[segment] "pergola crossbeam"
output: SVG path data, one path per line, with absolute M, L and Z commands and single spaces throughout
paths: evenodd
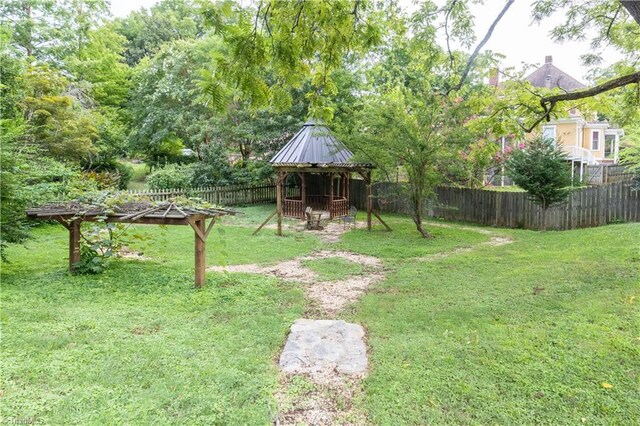
M 229 214 L 235 214 L 234 211 L 219 209 L 209 209 L 181 208 L 173 203 L 163 203 L 156 205 L 150 205 L 150 203 L 138 202 L 123 205 L 115 208 L 115 211 L 76 203 L 58 204 L 50 204 L 31 209 L 26 212 L 28 218 L 38 220 L 55 220 L 65 227 L 69 232 L 69 269 L 73 271 L 76 263 L 80 260 L 80 228 L 82 222 L 126 223 L 133 224 L 166 225 L 189 225 L 194 229 L 195 237 L 195 287 L 202 287 L 205 283 L 205 247 L 206 241 L 216 221 L 217 217 Z M 206 219 L 211 219 L 208 226 L 206 226 Z

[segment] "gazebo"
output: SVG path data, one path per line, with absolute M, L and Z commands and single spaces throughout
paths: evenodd
M 358 173 L 365 181 L 368 193 L 367 210 L 368 229 L 371 229 L 371 172 L 373 165 L 366 163 L 353 163 L 349 162 L 353 154 L 332 133 L 325 125 L 312 120 L 305 123 L 293 137 L 270 161 L 276 172 L 278 235 L 281 235 L 282 216 L 304 219 L 307 207 L 322 212 L 324 217 L 331 219 L 347 215 L 349 210 L 349 180 L 352 172 Z M 287 190 L 291 186 L 300 189 L 295 191 Z

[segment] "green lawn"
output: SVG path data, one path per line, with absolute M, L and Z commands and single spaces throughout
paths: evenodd
M 148 166 L 144 163 L 136 163 L 129 161 L 124 161 L 124 164 L 132 168 L 133 173 L 130 181 L 128 185 L 128 190 L 147 190 L 148 186 L 146 182 L 146 178 L 150 171 Z
M 640 415 L 640 224 L 624 224 L 577 231 L 539 233 L 434 223 L 435 240 L 420 240 L 407 217 L 384 216 L 395 232 L 352 230 L 333 248 L 377 256 L 383 260 L 388 278 L 372 287 L 357 304 L 346 309 L 342 318 L 364 324 L 368 334 L 370 372 L 364 383 L 364 399 L 355 401 L 374 424 L 635 424 Z M 135 230 L 149 237 L 133 246 L 153 260 L 148 262 L 117 260 L 100 276 L 72 276 L 65 272 L 67 232 L 59 225 L 38 228 L 26 246 L 12 246 L 8 252 L 11 263 L 2 265 L 2 338 L 1 413 L 3 420 L 33 417 L 46 424 L 271 424 L 277 409 L 273 394 L 278 385 L 276 360 L 292 321 L 304 315 L 306 304 L 302 287 L 253 274 L 207 273 L 207 288 L 193 290 L 193 232 L 187 227 L 141 227 Z M 208 264 L 265 263 L 296 257 L 327 246 L 310 234 L 291 232 L 279 239 L 270 228 L 251 238 L 251 232 L 273 209 L 273 205 L 244 209 L 248 214 L 216 225 L 208 241 Z M 326 279 L 363 272 L 360 267 L 324 259 L 308 264 Z M 487 231 L 515 240 L 512 244 L 491 247 Z M 419 262 L 415 258 L 462 249 L 448 256 Z

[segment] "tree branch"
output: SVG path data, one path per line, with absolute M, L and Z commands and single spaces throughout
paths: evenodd
M 540 101 L 542 106 L 557 102 L 582 99 L 595 96 L 608 91 L 634 83 L 640 83 L 640 71 L 619 77 L 608 81 L 599 85 L 586 89 L 555 95 L 544 97 Z
M 447 92 L 447 94 L 454 90 L 459 90 L 464 83 L 474 63 L 477 56 L 482 48 L 490 39 L 495 28 L 499 22 L 514 2 L 514 0 L 507 0 L 504 7 L 495 19 L 489 28 L 487 32 L 482 40 L 476 47 L 474 51 L 470 57 L 468 61 L 464 71 L 457 85 L 451 88 Z
M 543 97 L 540 100 L 540 104 L 545 112 L 529 127 L 520 126 L 524 131 L 528 133 L 532 131 L 536 126 L 544 120 L 550 121 L 552 112 L 558 102 L 577 100 L 592 97 L 597 95 L 617 88 L 636 83 L 640 84 L 640 71 L 613 79 L 587 89 L 571 92 Z

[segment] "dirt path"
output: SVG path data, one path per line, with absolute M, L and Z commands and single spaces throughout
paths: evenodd
M 332 318 L 347 305 L 357 300 L 366 290 L 372 284 L 384 279 L 384 271 L 381 261 L 374 257 L 343 251 L 333 251 L 323 250 L 301 257 L 271 265 L 264 266 L 253 264 L 221 266 L 214 266 L 207 269 L 208 271 L 223 272 L 236 272 L 272 275 L 284 280 L 303 283 L 307 296 L 318 305 L 326 317 Z M 353 275 L 342 280 L 330 281 L 321 281 L 317 273 L 304 265 L 304 261 L 332 258 L 340 258 L 366 267 L 366 274 L 360 275 Z

